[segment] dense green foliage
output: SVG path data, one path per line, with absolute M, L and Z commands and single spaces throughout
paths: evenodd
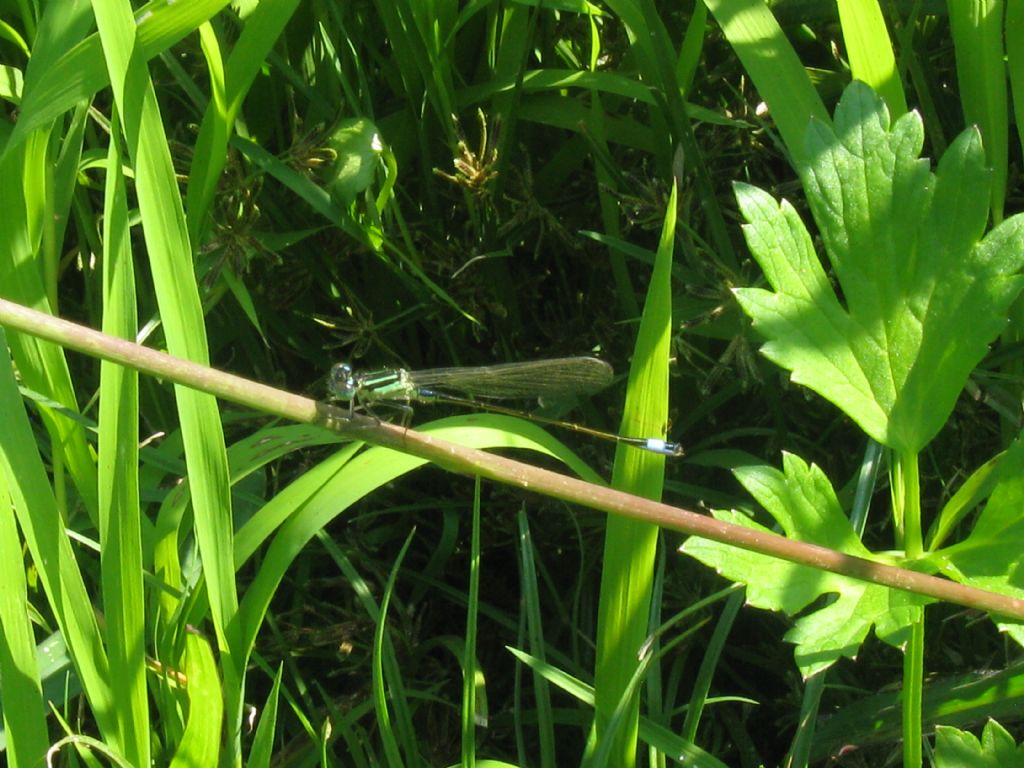
M 651 0 L 415 0 L 335 2 L 193 0 L 132 8 L 122 0 L 2 5 L 0 88 L 10 119 L 0 124 L 0 297 L 291 391 L 322 399 L 331 365 L 422 368 L 598 354 L 621 374 L 607 391 L 572 402 L 520 404 L 602 430 L 682 441 L 687 455 L 671 459 L 565 432 L 556 440 L 529 423 L 418 404 L 412 423 L 437 436 L 505 453 L 718 518 L 1018 598 L 1024 467 L 1020 310 L 1019 137 L 1009 104 L 1024 105 L 1024 3 L 838 2 L 735 0 L 657 4 Z M 1021 695 L 1021 624 L 824 570 L 812 561 L 788 562 L 431 469 L 416 457 L 346 442 L 317 426 L 270 423 L 266 415 L 63 349 L 0 324 L 0 688 L 7 765 L 36 765 L 59 740 L 61 764 L 619 766 L 685 763 L 705 766 L 914 765 L 1014 765 Z

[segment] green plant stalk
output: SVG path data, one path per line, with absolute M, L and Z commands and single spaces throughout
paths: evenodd
M 904 764 L 908 768 L 918 768 L 921 764 L 923 674 L 924 656 L 924 610 L 920 618 L 911 625 L 911 634 L 904 652 L 903 687 L 901 697 Z M 899 495 L 895 500 L 894 511 L 902 522 L 903 544 L 906 556 L 911 559 L 919 558 L 923 553 L 923 537 L 921 527 L 920 486 L 918 456 L 916 452 L 906 451 L 895 455 L 892 480 L 894 493 Z
M 903 768 L 919 768 L 922 764 L 922 710 L 924 651 L 924 618 L 922 613 L 922 618 L 911 626 L 911 635 L 904 653 L 903 687 L 901 697 L 903 746 Z
M 743 549 L 833 572 L 852 578 L 915 593 L 1024 621 L 1024 600 L 847 554 L 835 550 L 715 520 L 705 515 L 653 501 L 483 451 L 470 449 L 422 433 L 357 414 L 350 416 L 347 410 L 175 357 L 0 299 L 0 325 L 33 335 L 92 356 L 121 364 L 184 386 L 199 389 L 240 405 L 297 422 L 320 424 L 350 438 L 363 440 L 421 457 L 445 469 L 471 476 L 475 475 L 604 512 L 643 520 L 683 533 L 726 543 Z

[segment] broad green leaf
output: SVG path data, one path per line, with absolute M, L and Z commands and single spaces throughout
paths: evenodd
M 918 156 L 924 139 L 920 116 L 910 112 L 891 125 L 884 103 L 862 82 L 848 87 L 835 114 L 834 126 L 813 121 L 806 140 L 810 162 L 804 177 L 808 200 L 843 297 L 841 303 L 815 253 L 811 238 L 793 207 L 747 185 L 737 185 L 737 199 L 748 223 L 744 228 L 748 244 L 774 290 L 738 289 L 737 298 L 767 342 L 762 350 L 769 359 L 791 372 L 794 381 L 809 387 L 836 405 L 877 441 L 897 451 L 918 452 L 943 426 L 967 377 L 1005 325 L 1006 312 L 1023 285 L 1016 273 L 1024 261 L 1024 220 L 1015 215 L 984 236 L 991 182 L 977 130 L 966 130 L 947 151 L 934 174 Z
M 948 726 L 938 726 L 936 730 L 935 759 L 935 768 L 1024 768 L 1024 747 L 1018 746 L 1009 732 L 996 721 L 990 720 L 985 726 L 980 742 L 972 733 Z
M 125 154 L 130 160 L 151 276 L 169 353 L 201 364 L 210 361 L 205 323 L 179 189 L 155 89 L 142 53 L 140 33 L 129 4 L 119 0 L 108 0 L 92 4 L 124 138 Z M 195 533 L 202 559 L 203 574 L 220 657 L 228 731 L 227 754 L 239 754 L 244 668 L 235 665 L 241 659 L 228 632 L 239 606 L 232 556 L 233 519 L 224 432 L 218 405 L 214 396 L 178 385 L 175 395 L 185 450 Z M 210 6 L 207 1 L 184 5 Z
M 878 637 L 897 647 L 905 641 L 904 630 L 920 616 L 920 609 L 928 599 L 747 551 L 692 536 L 680 550 L 713 567 L 726 578 L 747 585 L 747 602 L 759 608 L 795 615 L 823 595 L 836 594 L 836 599 L 824 607 L 799 618 L 785 639 L 796 644 L 795 658 L 805 677 L 827 667 L 843 656 L 854 657 L 873 624 Z M 828 479 L 820 469 L 791 454 L 784 454 L 783 472 L 768 466 L 740 467 L 733 472 L 750 494 L 774 517 L 787 537 L 838 549 L 858 557 L 875 559 L 859 540 L 843 511 Z M 715 511 L 716 519 L 765 530 L 738 511 Z

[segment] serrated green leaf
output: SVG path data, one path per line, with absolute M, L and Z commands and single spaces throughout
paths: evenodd
M 776 559 L 695 537 L 686 541 L 681 550 L 715 569 L 726 578 L 747 585 L 747 601 L 756 607 L 794 615 L 825 594 L 835 594 L 836 598 L 823 608 L 799 618 L 785 639 L 796 644 L 795 659 L 805 677 L 829 666 L 842 657 L 853 657 L 873 625 L 879 638 L 896 647 L 903 644 L 908 626 L 918 619 L 926 598 Z M 784 472 L 764 465 L 735 469 L 735 475 L 753 497 L 776 519 L 788 537 L 839 549 L 855 556 L 876 560 L 857 538 L 826 476 L 818 467 L 804 463 L 799 457 L 784 454 Z M 766 531 L 739 511 L 715 511 L 715 518 Z
M 748 223 L 744 230 L 749 246 L 774 290 L 738 289 L 737 298 L 767 342 L 761 351 L 772 361 L 792 372 L 793 380 L 811 388 L 843 410 L 875 440 L 897 451 L 917 452 L 932 439 L 945 422 L 969 374 L 1004 326 L 1007 309 L 1023 286 L 1017 272 L 1024 261 L 1024 219 L 1015 215 L 983 237 L 991 182 L 978 132 L 966 130 L 947 151 L 933 175 L 919 155 L 924 137 L 920 116 L 910 112 L 891 126 L 885 105 L 865 84 L 855 82 L 846 90 L 831 126 L 813 121 L 806 140 L 809 165 L 803 176 L 808 200 L 843 296 L 840 302 L 814 252 L 810 236 L 794 209 L 749 186 L 737 185 L 737 198 Z
M 1024 768 L 1024 748 L 1016 745 L 1011 734 L 996 721 L 990 720 L 985 727 L 980 742 L 972 733 L 947 726 L 938 726 L 936 730 L 935 761 L 936 768 Z

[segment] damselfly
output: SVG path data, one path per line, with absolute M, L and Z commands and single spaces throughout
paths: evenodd
M 492 400 L 528 399 L 551 400 L 594 393 L 608 386 L 613 381 L 613 370 L 608 363 L 593 357 L 571 357 L 476 367 L 453 367 L 411 371 L 404 369 L 388 369 L 358 373 L 348 363 L 339 363 L 332 368 L 328 386 L 333 397 L 350 403 L 352 409 L 359 405 L 371 408 L 374 403 L 385 402 L 405 407 L 412 402 L 430 403 L 441 402 L 516 416 L 669 456 L 683 455 L 682 445 L 664 439 L 623 436 L 560 420 L 546 418 L 485 402 Z

